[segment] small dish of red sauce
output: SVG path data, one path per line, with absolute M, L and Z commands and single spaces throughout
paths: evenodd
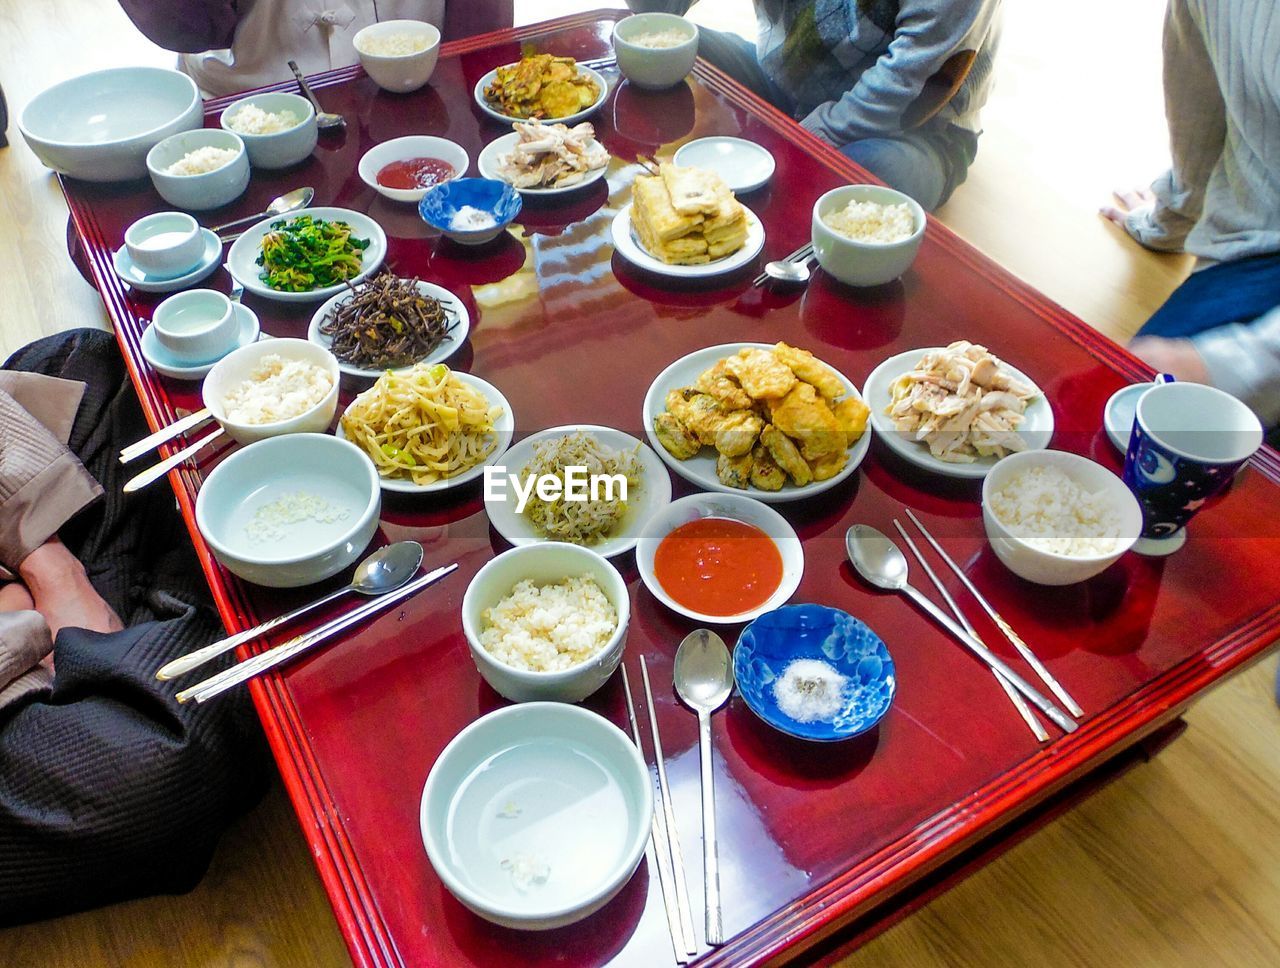
M 728 617 L 744 613 L 763 605 L 780 587 L 783 577 L 783 559 L 775 542 L 760 528 L 731 518 L 705 517 L 678 526 L 663 538 L 654 553 L 653 573 L 663 590 L 681 606 L 708 616 Z
M 388 188 L 403 190 L 425 189 L 448 181 L 456 175 L 454 166 L 440 158 L 422 157 L 392 161 L 381 168 L 375 177 L 378 184 Z

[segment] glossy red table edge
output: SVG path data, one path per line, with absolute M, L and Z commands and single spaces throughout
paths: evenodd
M 855 868 L 781 909 L 697 960 L 699 965 L 758 963 L 791 956 L 841 929 L 1058 793 L 1118 753 L 1172 723 L 1200 692 L 1260 656 L 1280 630 L 1279 602 L 1201 654 L 1192 657 L 1006 775 L 938 813 L 936 834 L 926 848 L 919 845 L 927 826 L 883 848 Z M 383 921 L 307 740 L 301 717 L 278 673 L 251 681 L 251 696 L 354 963 L 360 966 L 403 964 Z M 1128 352 L 992 262 L 931 216 L 926 231 L 957 262 L 986 278 L 1108 366 L 1132 379 L 1148 379 L 1152 371 Z M 700 59 L 694 70 L 702 84 L 743 107 L 837 173 L 853 181 L 875 180 L 851 161 Z M 194 499 L 200 480 L 193 467 L 171 471 L 171 483 L 220 613 L 230 632 L 246 628 L 259 620 L 232 578 L 216 563 L 194 524 Z M 106 282 L 114 278 L 108 247 L 86 212 L 67 196 L 76 234 L 95 245 L 85 247 L 92 274 L 113 319 L 131 315 L 119 292 Z M 625 15 L 625 10 L 600 10 L 443 44 L 443 56 L 457 55 L 559 29 L 585 26 Z M 140 368 L 138 338 L 116 326 L 117 338 L 149 424 L 158 429 L 176 417 L 160 389 Z M 1266 447 L 1251 461 L 1256 470 L 1280 485 L 1280 454 Z M 363 75 L 358 65 L 314 77 L 310 83 L 321 88 Z M 206 113 L 219 111 L 242 94 L 206 102 Z M 291 90 L 293 82 L 282 82 L 262 90 Z M 255 643 L 240 650 L 242 657 L 262 647 Z

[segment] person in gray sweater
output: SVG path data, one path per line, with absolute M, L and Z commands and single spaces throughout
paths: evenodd
M 1164 84 L 1173 165 L 1147 192 L 1121 193 L 1119 205 L 1102 210 L 1142 245 L 1158 251 L 1185 251 L 1197 257 L 1195 270 L 1140 330 L 1130 348 L 1152 366 L 1180 378 L 1216 385 L 1246 402 L 1269 428 L 1280 424 L 1280 69 L 1280 6 L 1248 0 L 1170 0 L 1164 30 Z
M 754 46 L 735 35 L 700 29 L 699 54 L 891 186 L 906 193 L 930 211 L 941 205 L 964 179 L 974 159 L 980 130 L 979 111 L 988 95 L 999 34 L 999 0 L 754 0 L 759 37 Z M 627 0 L 631 10 L 685 14 L 696 0 Z

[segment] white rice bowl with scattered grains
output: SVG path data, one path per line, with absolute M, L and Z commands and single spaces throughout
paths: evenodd
M 518 669 L 537 672 L 552 672 L 568 669 L 593 657 L 608 644 L 618 627 L 618 616 L 612 603 L 594 578 L 587 576 L 573 576 L 540 585 L 529 579 L 520 580 L 509 593 L 483 612 L 479 639 L 482 646 L 495 660 Z
M 1052 466 L 1033 466 L 1019 471 L 989 495 L 990 506 L 997 519 L 1014 535 L 1041 550 L 1072 557 L 1086 557 L 1110 554 L 1121 540 L 1122 516 L 1109 495 L 1084 488 L 1062 470 Z
M 853 241 L 887 244 L 905 241 L 915 233 L 916 225 L 915 215 L 908 203 L 884 204 L 873 201 L 852 199 L 842 208 L 823 216 L 824 223 L 833 231 Z

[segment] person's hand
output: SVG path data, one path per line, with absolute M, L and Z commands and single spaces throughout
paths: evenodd
M 1113 192 L 1116 205 L 1105 205 L 1100 208 L 1100 214 L 1118 226 L 1124 229 L 1125 220 L 1130 213 L 1152 208 L 1155 203 L 1154 193 L 1148 188 L 1138 188 L 1129 190 L 1117 190 Z
M 1192 341 L 1188 339 L 1171 339 L 1160 337 L 1138 337 L 1129 344 L 1130 351 L 1159 372 L 1168 373 L 1175 377 L 1178 381 L 1211 384 L 1211 379 L 1204 362 Z

